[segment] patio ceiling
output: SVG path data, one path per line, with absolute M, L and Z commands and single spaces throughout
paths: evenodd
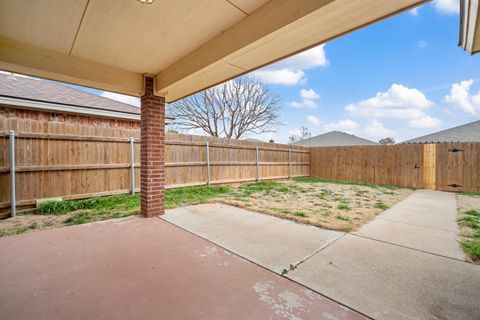
M 0 2 L 0 69 L 106 90 L 138 96 L 143 92 L 143 74 L 156 75 L 155 94 L 165 96 L 167 102 L 173 101 L 347 33 L 425 2 L 425 0 L 397 0 L 393 1 L 377 0 L 214 0 L 156 0 L 151 4 L 143 4 L 136 0 L 18 0 Z

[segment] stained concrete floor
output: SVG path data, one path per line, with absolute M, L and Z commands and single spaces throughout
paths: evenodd
M 222 248 L 159 218 L 147 219 L 135 217 L 124 219 L 34 232 L 0 239 L 0 319 L 253 319 L 366 319 L 362 315 Z
M 217 204 L 187 207 L 168 211 L 164 219 L 213 242 L 278 273 L 291 264 L 297 266 L 286 277 L 376 319 L 480 319 L 480 267 L 464 261 L 464 255 L 458 244 L 458 234 L 456 200 L 452 193 L 419 190 L 414 193 L 353 233 L 346 234 L 310 227 L 228 206 Z

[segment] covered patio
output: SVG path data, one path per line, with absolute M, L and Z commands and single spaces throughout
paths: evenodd
M 0 243 L 1 267 L 0 317 L 7 319 L 133 319 L 367 319 L 373 316 L 402 319 L 402 314 L 382 312 L 386 305 L 370 303 L 370 292 L 361 291 L 378 277 L 377 270 L 389 272 L 398 278 L 398 289 L 388 286 L 389 274 L 375 292 L 384 297 L 387 289 L 405 294 L 404 310 L 414 305 L 431 318 L 444 314 L 444 290 L 451 289 L 455 304 L 447 309 L 472 319 L 478 312 L 478 305 L 472 297 L 478 296 L 478 269 L 442 252 L 429 252 L 429 248 L 405 248 L 412 244 L 394 243 L 397 260 L 372 260 L 368 254 L 383 257 L 387 240 L 375 239 L 376 248 L 363 255 L 358 247 L 361 242 L 368 243 L 370 234 L 348 235 L 333 233 L 319 235 L 303 257 L 287 258 L 296 263 L 322 252 L 314 266 L 306 265 L 286 277 L 281 275 L 286 263 L 268 265 L 224 246 L 193 229 L 202 225 L 186 227 L 164 215 L 165 163 L 165 104 L 185 97 L 420 5 L 429 0 L 270 0 L 180 0 L 176 1 L 158 0 L 22 0 L 0 2 L 0 70 L 141 97 L 141 215 L 150 219 L 135 217 L 30 233 L 2 239 Z M 426 283 L 441 283 L 441 290 L 418 291 L 425 302 L 410 295 L 420 283 L 412 276 L 407 284 L 402 278 L 421 273 L 430 265 L 438 267 L 434 277 L 421 279 Z M 347 280 L 344 288 L 336 281 L 354 273 L 356 266 L 359 284 Z M 253 243 L 262 254 L 273 255 L 266 244 L 259 241 Z M 452 288 L 450 277 L 452 270 L 456 270 L 462 286 Z M 333 249 L 341 252 L 342 259 L 332 262 Z M 275 247 L 281 247 L 282 231 L 280 227 Z M 418 270 L 404 261 L 420 261 Z M 455 223 L 454 215 L 452 209 L 448 223 Z M 326 278 L 319 265 L 331 272 Z M 365 258 L 364 264 L 358 265 L 355 259 Z M 400 300 L 392 299 L 393 311 Z M 228 222 L 223 230 L 230 237 Z M 421 252 L 426 253 L 424 260 L 419 258 Z M 249 228 L 263 228 L 261 223 Z M 307 234 L 300 229 L 299 238 Z M 354 243 L 353 237 L 363 238 Z M 355 291 L 347 288 L 353 283 Z M 335 247 L 330 245 L 340 238 Z M 341 263 L 345 269 L 339 273 Z M 363 304 L 370 307 L 362 311 Z
M 164 145 L 165 103 L 171 102 L 268 64 L 297 53 L 409 9 L 426 2 L 425 0 L 402 0 L 394 1 L 372 0 L 353 1 L 347 0 L 312 0 L 304 1 L 286 0 L 182 1 L 142 0 L 105 1 L 91 0 L 42 0 L 33 2 L 25 1 L 1 1 L 0 6 L 0 70 L 13 72 L 141 97 L 141 182 L 142 214 L 146 217 L 164 214 Z

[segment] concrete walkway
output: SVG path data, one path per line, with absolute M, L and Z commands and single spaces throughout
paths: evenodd
M 480 267 L 463 261 L 464 256 L 457 242 L 458 236 L 456 201 L 454 194 L 440 192 L 419 190 L 355 232 L 347 234 L 314 228 L 224 205 L 208 205 L 189 207 L 168 211 L 164 218 L 173 223 L 274 271 L 279 272 L 291 264 L 298 267 L 288 272 L 286 276 L 322 294 L 376 319 L 478 319 L 480 308 Z

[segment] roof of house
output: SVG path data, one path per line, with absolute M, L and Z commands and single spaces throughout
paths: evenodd
M 431 143 L 454 142 L 480 142 L 480 120 L 462 125 L 430 134 L 416 138 L 405 141 L 402 143 Z
M 338 131 L 333 131 L 327 133 L 318 135 L 310 138 L 293 143 L 293 145 L 309 147 L 318 147 L 341 146 L 369 145 L 375 145 L 378 143 L 346 133 Z
M 140 108 L 135 106 L 100 96 L 95 94 L 89 93 L 62 85 L 58 83 L 34 78 L 4 73 L 0 73 L 0 96 L 19 98 L 38 101 L 49 102 L 78 106 L 89 108 L 99 109 L 136 114 L 140 114 Z

